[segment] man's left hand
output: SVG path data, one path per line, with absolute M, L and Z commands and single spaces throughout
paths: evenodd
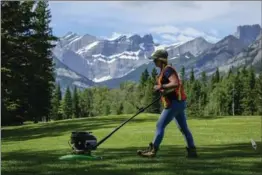
M 160 91 L 162 89 L 161 85 L 155 85 L 154 88 L 155 91 Z

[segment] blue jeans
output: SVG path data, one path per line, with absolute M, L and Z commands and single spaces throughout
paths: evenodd
M 167 125 L 173 120 L 175 121 L 178 126 L 178 127 L 184 136 L 185 139 L 187 143 L 187 147 L 190 148 L 191 148 L 195 147 L 193 138 L 191 133 L 187 125 L 185 110 L 186 106 L 186 102 L 185 101 L 181 101 L 174 100 L 172 103 L 171 107 L 163 110 L 159 119 L 157 123 L 155 137 L 153 142 L 154 146 L 158 148 L 160 145 L 164 136 L 164 132 Z

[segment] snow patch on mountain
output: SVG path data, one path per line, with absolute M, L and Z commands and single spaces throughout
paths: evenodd
M 106 56 L 101 54 L 96 54 L 91 56 L 94 58 L 106 58 Z
M 107 63 L 107 61 L 105 59 L 99 58 L 96 60 L 94 61 L 99 61 Z
M 82 39 L 82 36 L 75 36 L 77 37 L 73 37 L 75 38 L 69 42 L 68 45 L 69 45 L 77 41 L 78 40 Z
M 98 78 L 94 78 L 93 81 L 96 82 L 102 82 L 113 78 L 110 76 L 103 76 L 105 77 Z
M 76 74 L 76 73 L 69 70 L 67 70 L 63 68 L 57 68 L 56 70 L 56 74 L 59 76 L 63 76 L 68 77 L 73 79 L 77 79 L 82 78 Z
M 145 50 L 144 43 L 140 43 L 142 44 L 139 44 L 139 47 L 143 50 Z
M 110 63 L 108 64 L 115 62 L 116 60 L 117 59 L 112 59 L 106 62 Z
M 125 76 L 132 72 L 136 70 L 134 67 L 133 69 L 132 69 L 121 76 L 117 77 L 118 78 Z
M 118 40 L 124 37 L 127 37 L 125 35 L 119 34 L 121 35 L 110 37 L 112 38 L 106 39 L 109 41 L 113 41 Z
M 76 53 L 80 55 L 81 55 L 89 50 L 99 44 L 99 41 L 96 41 L 92 43 L 83 48 L 79 49 Z
M 135 52 L 127 51 L 122 52 L 122 53 L 109 56 L 110 59 L 116 58 L 125 59 L 131 59 L 138 60 L 139 58 L 138 56 L 140 52 L 140 50 L 139 50 Z
M 95 61 L 99 61 L 104 62 L 109 64 L 114 62 L 118 59 L 124 59 L 139 60 L 139 56 L 138 56 L 140 52 L 140 51 L 135 52 L 125 51 L 125 52 L 118 54 L 112 55 L 108 57 L 104 55 L 100 54 L 92 55 L 93 58 L 96 58 Z M 90 62 L 87 63 L 90 64 Z
M 178 58 L 180 57 L 173 57 L 168 60 L 173 60 Z
M 75 34 L 72 32 L 67 33 L 63 38 L 66 39 L 70 39 L 70 37 L 75 37 Z

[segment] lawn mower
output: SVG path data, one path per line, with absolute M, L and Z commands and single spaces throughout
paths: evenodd
M 103 158 L 99 157 L 96 157 L 91 155 L 91 151 L 96 150 L 98 146 L 99 146 L 103 143 L 109 138 L 117 131 L 127 123 L 139 114 L 143 112 L 152 105 L 160 100 L 161 96 L 161 95 L 157 98 L 151 103 L 145 107 L 139 108 L 139 111 L 134 115 L 132 117 L 125 121 L 119 126 L 97 143 L 97 139 L 93 134 L 92 136 L 92 132 L 84 131 L 75 131 L 71 133 L 71 138 L 68 142 L 72 150 L 72 154 L 70 155 L 63 156 L 58 159 L 63 160 L 82 159 L 90 160 L 101 159 Z

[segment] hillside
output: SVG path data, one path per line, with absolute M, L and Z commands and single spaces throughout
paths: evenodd
M 84 89 L 95 85 L 95 83 L 83 76 L 73 71 L 56 58 L 54 56 L 53 60 L 56 66 L 55 73 L 56 78 L 56 82 L 61 85 L 60 86 L 63 93 L 67 89 L 65 88 L 70 87 L 72 90 L 74 86 L 75 86 L 80 89 Z

